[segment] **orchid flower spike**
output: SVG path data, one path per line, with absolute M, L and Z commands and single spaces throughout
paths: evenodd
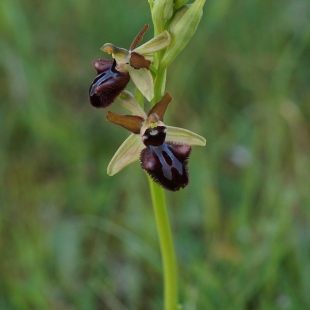
M 89 94 L 91 104 L 96 107 L 106 107 L 110 105 L 125 88 L 131 78 L 136 86 L 148 101 L 152 100 L 154 96 L 154 84 L 152 75 L 149 69 L 153 59 L 153 53 L 157 52 L 164 49 L 170 44 L 170 35 L 166 30 L 146 43 L 138 47 L 137 46 L 142 40 L 145 33 L 149 26 L 146 24 L 133 41 L 129 49 L 120 48 L 110 43 L 104 44 L 100 49 L 108 54 L 112 54 L 113 60 L 104 60 L 100 59 L 93 62 L 93 65 L 98 74 L 90 87 Z
M 204 146 L 207 142 L 202 136 L 182 128 L 167 126 L 163 123 L 163 119 L 166 109 L 172 98 L 167 92 L 160 101 L 146 114 L 130 92 L 125 91 L 117 98 L 117 102 L 132 112 L 133 115 L 121 115 L 108 111 L 107 120 L 128 130 L 132 133 L 123 143 L 117 151 L 110 162 L 107 169 L 107 173 L 111 176 L 117 173 L 131 163 L 140 159 L 141 166 L 152 178 L 157 183 L 164 188 L 171 191 L 177 191 L 187 186 L 189 182 L 187 163 L 191 150 L 191 145 L 197 145 Z

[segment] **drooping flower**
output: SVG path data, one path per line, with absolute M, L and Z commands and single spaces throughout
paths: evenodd
M 102 46 L 101 50 L 109 54 L 112 54 L 114 60 L 106 60 L 100 59 L 93 62 L 93 65 L 98 74 L 91 86 L 89 90 L 89 95 L 91 104 L 96 107 L 106 107 L 110 105 L 125 88 L 131 78 L 136 86 L 144 96 L 150 101 L 154 96 L 154 84 L 151 72 L 149 71 L 153 58 L 153 53 L 157 52 L 167 47 L 170 43 L 170 37 L 169 32 L 165 31 L 139 47 L 136 46 L 142 41 L 144 35 L 148 28 L 146 24 L 133 41 L 129 49 L 120 48 L 110 43 L 107 43 Z
M 124 89 L 130 80 L 129 72 L 120 72 L 115 69 L 116 62 L 112 60 L 104 60 L 100 59 L 93 62 L 93 65 L 96 70 L 98 74 L 91 86 L 89 92 L 90 101 L 93 106 L 98 108 L 102 107 L 104 108 L 110 105 L 115 99 Z
M 108 111 L 107 120 L 123 127 L 132 133 L 123 143 L 117 151 L 108 165 L 107 172 L 111 176 L 117 173 L 131 163 L 140 159 L 141 166 L 152 178 L 156 182 L 167 190 L 176 191 L 187 186 L 189 181 L 187 164 L 191 149 L 191 145 L 197 145 L 204 146 L 206 142 L 202 136 L 182 128 L 167 126 L 163 123 L 163 119 L 166 109 L 172 98 L 167 92 L 160 101 L 146 114 L 130 93 L 125 91 L 117 98 L 117 102 L 132 112 L 133 115 L 121 115 Z

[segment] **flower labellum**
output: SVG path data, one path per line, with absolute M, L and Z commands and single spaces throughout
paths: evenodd
M 163 119 L 166 109 L 172 98 L 167 92 L 160 101 L 146 114 L 139 106 L 131 94 L 124 91 L 117 101 L 122 105 L 132 111 L 134 115 L 119 115 L 109 111 L 107 115 L 107 120 L 115 124 L 119 125 L 132 132 L 132 133 L 121 146 L 112 159 L 108 167 L 108 174 L 113 175 L 129 164 L 140 159 L 141 166 L 152 178 L 157 183 L 164 188 L 171 191 L 177 191 L 187 186 L 189 182 L 188 169 L 188 160 L 191 150 L 190 145 L 205 145 L 205 139 L 198 135 L 185 129 L 167 126 L 163 123 Z
M 130 79 L 129 73 L 124 72 L 120 72 L 115 69 L 116 62 L 112 60 L 102 60 L 100 59 L 93 62 L 93 65 L 96 70 L 98 74 L 91 85 L 89 90 L 89 94 L 90 102 L 94 107 L 99 108 L 104 108 L 110 105 L 116 98 L 124 89 L 128 83 Z
M 160 126 L 147 129 L 142 138 L 143 142 L 147 147 L 143 149 L 140 155 L 141 166 L 152 178 L 157 183 L 168 190 L 177 191 L 181 188 L 183 188 L 188 185 L 189 179 L 188 175 L 187 160 L 191 151 L 191 146 L 184 144 L 179 144 L 171 142 L 165 142 L 166 134 L 166 126 Z

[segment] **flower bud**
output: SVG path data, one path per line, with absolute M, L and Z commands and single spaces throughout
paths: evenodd
M 172 20 L 173 27 L 171 29 L 171 44 L 168 46 L 164 56 L 161 63 L 166 68 L 184 48 L 190 40 L 194 34 L 196 30 L 201 19 L 203 13 L 202 9 L 206 0 L 197 0 L 191 4 L 184 14 L 180 17 L 177 13 L 174 17 L 178 19 L 176 23 Z
M 174 9 L 176 10 L 180 8 L 189 1 L 187 0 L 175 0 L 174 3 Z
M 173 8 L 173 4 L 174 6 L 173 2 L 175 1 L 171 0 L 166 0 L 165 3 L 163 13 L 163 19 L 165 20 L 169 20 L 172 16 L 174 11 Z
M 179 22 L 187 11 L 189 10 L 190 6 L 191 5 L 185 5 L 180 8 L 180 9 L 176 11 L 173 17 L 169 26 L 169 31 L 170 33 L 174 33 L 175 31 L 175 27 Z
M 153 4 L 152 13 L 152 17 L 155 29 L 157 34 L 161 33 L 164 29 L 164 20 L 168 20 L 172 17 L 173 13 L 173 0 L 156 0 Z

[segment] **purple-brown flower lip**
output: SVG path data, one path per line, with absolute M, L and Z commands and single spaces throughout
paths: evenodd
M 110 105 L 115 99 L 123 90 L 129 82 L 130 78 L 129 74 L 125 72 L 120 72 L 115 69 L 116 62 L 112 60 L 101 60 L 101 59 L 93 62 L 94 67 L 98 73 L 97 77 L 94 80 L 90 87 L 89 91 L 89 95 L 90 101 L 93 106 L 97 108 L 104 108 Z
M 180 144 L 169 142 L 165 142 L 161 145 L 157 146 L 148 146 L 147 148 L 143 149 L 140 155 L 141 166 L 151 177 L 158 184 L 168 190 L 173 191 L 177 191 L 187 186 L 189 182 L 188 167 L 188 160 L 191 150 L 191 146 L 184 144 Z

